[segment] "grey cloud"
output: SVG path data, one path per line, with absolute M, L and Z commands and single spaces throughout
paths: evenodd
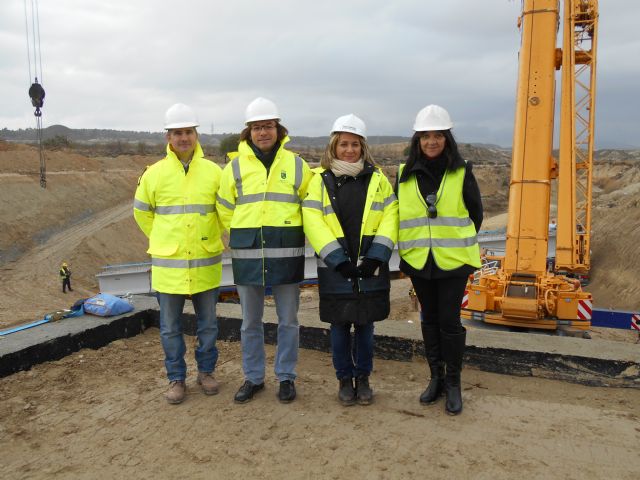
M 415 112 L 428 103 L 439 103 L 449 109 L 456 124 L 456 135 L 463 141 L 511 144 L 519 42 L 516 24 L 521 2 L 504 0 L 458 0 L 446 2 L 360 0 L 319 2 L 284 0 L 274 3 L 239 0 L 232 2 L 189 1 L 177 8 L 175 2 L 146 0 L 109 2 L 63 0 L 39 3 L 46 95 L 44 123 L 61 123 L 74 128 L 102 128 L 160 130 L 164 111 L 175 101 L 189 103 L 198 111 L 204 131 L 228 132 L 242 129 L 244 108 L 256 95 L 266 96 L 276 101 L 293 135 L 325 135 L 336 116 L 353 111 L 364 118 L 372 135 L 409 135 Z M 601 2 L 597 124 L 597 140 L 637 145 L 638 116 L 630 104 L 635 104 L 638 64 L 632 61 L 640 48 L 632 21 L 640 15 L 640 2 Z M 3 107 L 0 111 L 0 127 L 23 128 L 34 125 L 26 92 L 28 81 L 22 0 L 9 0 L 0 19 L 0 39 L 5 47 L 0 55 L 0 89 Z

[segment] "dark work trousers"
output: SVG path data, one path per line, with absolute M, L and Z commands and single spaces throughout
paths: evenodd
M 62 283 L 62 289 L 63 293 L 66 293 L 66 289 L 67 287 L 69 291 L 73 291 L 71 287 L 71 284 L 70 279 L 68 276 L 67 278 L 63 278 Z
M 412 276 L 411 280 L 418 299 L 422 308 L 422 322 L 426 324 L 437 324 L 442 332 L 453 335 L 464 332 L 460 318 L 461 303 L 467 283 L 467 277 L 456 277 L 433 279 L 429 280 Z

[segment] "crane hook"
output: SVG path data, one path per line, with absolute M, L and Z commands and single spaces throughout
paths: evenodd
M 43 87 L 39 83 L 36 76 L 34 83 L 30 87 L 28 93 L 31 100 L 32 104 L 36 109 L 34 113 L 35 117 L 40 117 L 42 114 L 41 110 L 40 110 L 43 106 L 45 95 L 45 91 Z

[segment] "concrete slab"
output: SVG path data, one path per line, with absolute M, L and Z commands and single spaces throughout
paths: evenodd
M 465 364 L 482 370 L 512 375 L 545 377 L 589 385 L 640 388 L 640 346 L 619 342 L 491 330 L 469 326 L 468 331 Z M 58 359 L 83 348 L 99 348 L 114 340 L 133 336 L 152 326 L 158 326 L 159 311 L 155 298 L 136 295 L 134 299 L 136 310 L 125 315 L 105 318 L 88 315 L 66 319 L 9 335 L 0 339 L 0 377 L 31 368 L 35 364 Z M 419 325 L 408 322 L 387 320 L 376 324 L 376 346 L 375 355 L 379 358 L 407 361 L 423 356 L 423 348 Z M 330 348 L 328 325 L 319 321 L 316 307 L 302 306 L 300 313 L 300 347 L 328 352 Z M 241 311 L 240 305 L 218 303 L 219 340 L 238 341 L 240 337 Z M 268 343 L 276 343 L 277 319 L 274 305 L 266 304 L 265 309 L 265 338 Z M 193 335 L 195 331 L 195 318 L 192 306 L 188 301 L 185 307 L 185 333 Z

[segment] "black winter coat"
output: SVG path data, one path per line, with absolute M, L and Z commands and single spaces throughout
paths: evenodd
M 357 257 L 360 246 L 360 232 L 369 183 L 374 167 L 366 162 L 363 171 L 355 177 L 343 176 L 338 178 L 330 171 L 323 178 L 333 208 L 342 227 L 345 236 L 344 240 L 352 262 L 355 266 L 358 261 Z M 358 292 L 354 281 L 354 292 L 350 294 L 320 294 L 320 321 L 342 325 L 347 324 L 364 325 L 374 322 L 384 320 L 390 314 L 390 306 L 389 289 L 364 293 Z M 388 263 L 384 263 L 379 270 L 379 275 L 389 277 Z

